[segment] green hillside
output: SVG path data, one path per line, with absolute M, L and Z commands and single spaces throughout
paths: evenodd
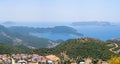
M 9 28 L 5 27 L 1 25 L 0 26 L 0 42 L 4 42 L 5 44 L 14 45 L 22 45 L 29 46 L 37 48 L 43 47 L 47 47 L 48 43 L 49 43 L 50 39 L 44 38 L 40 38 L 35 36 L 29 35 L 31 34 L 24 32 L 18 30 L 20 29 L 16 29 L 16 31 L 12 30 Z M 23 28 L 23 30 L 24 30 L 24 29 Z
M 22 53 L 32 53 L 32 50 L 26 47 L 21 45 L 22 46 L 15 46 L 9 45 L 2 43 L 0 43 L 0 54 L 9 54 Z
M 26 47 L 21 45 L 19 46 L 5 45 L 7 44 L 0 43 L 0 54 L 9 54 L 22 53 L 26 53 L 31 54 L 29 53 L 34 53 L 42 55 L 46 55 L 53 54 L 59 56 L 63 61 L 64 57 L 63 54 L 67 56 L 70 59 L 66 60 L 68 61 L 72 59 L 73 60 L 77 60 L 78 62 L 84 59 L 84 58 L 91 57 L 92 57 L 94 61 L 97 61 L 99 59 L 106 60 L 110 59 L 111 56 L 116 56 L 120 55 L 120 54 L 117 54 L 109 50 L 112 48 L 115 48 L 114 44 L 110 42 L 106 42 L 91 38 L 82 38 L 80 39 L 71 39 L 64 42 L 54 48 L 46 48 L 34 49 L 30 49 Z
M 108 50 L 114 46 L 108 46 L 107 47 L 108 43 L 98 40 L 90 38 L 83 38 L 79 39 L 72 39 L 68 40 L 65 42 L 61 44 L 54 48 L 50 49 L 45 49 L 47 48 L 43 49 L 35 50 L 33 51 L 40 54 L 44 54 L 42 55 L 47 54 L 55 54 L 59 56 L 60 56 L 61 51 L 62 52 L 66 52 L 66 53 L 70 58 L 74 58 L 81 57 L 82 58 L 91 57 L 95 59 L 105 59 L 103 60 L 108 59 L 113 55 L 119 55 L 112 52 Z

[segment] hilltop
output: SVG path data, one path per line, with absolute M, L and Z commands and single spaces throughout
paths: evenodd
M 54 48 L 48 49 L 44 48 L 46 49 L 39 49 L 35 50 L 36 53 L 45 54 L 55 54 L 59 56 L 62 56 L 59 54 L 64 52 L 67 56 L 68 54 L 69 58 L 75 58 L 79 57 L 82 58 L 91 57 L 95 59 L 104 59 L 104 60 L 108 59 L 113 55 L 118 55 L 120 54 L 116 54 L 110 51 L 109 49 L 115 46 L 108 46 L 109 44 L 113 44 L 111 43 L 110 43 L 99 40 L 91 38 L 83 38 L 79 39 L 72 39 L 68 40 Z

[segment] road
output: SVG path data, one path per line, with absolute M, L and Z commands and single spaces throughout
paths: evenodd
M 114 49 L 119 47 L 118 44 L 114 43 L 113 43 L 115 46 L 109 49 L 110 51 L 116 54 L 120 53 L 118 52 L 120 51 L 114 51 Z

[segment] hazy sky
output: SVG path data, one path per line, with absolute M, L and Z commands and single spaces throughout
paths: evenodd
M 42 21 L 40 22 L 45 21 L 84 21 L 82 20 L 87 21 L 95 20 L 102 21 L 120 21 L 120 0 L 0 0 L 0 21 L 9 21 L 7 20 L 12 21 Z

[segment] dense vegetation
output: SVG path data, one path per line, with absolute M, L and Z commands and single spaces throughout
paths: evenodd
M 33 51 L 40 54 L 44 54 L 42 55 L 47 54 L 55 54 L 59 56 L 60 56 L 61 51 L 62 52 L 65 52 L 67 56 L 68 55 L 70 58 L 74 58 L 81 57 L 79 58 L 91 57 L 95 59 L 101 59 L 105 60 L 110 58 L 111 56 L 118 55 L 114 53 L 110 51 L 109 52 L 109 48 L 111 48 L 111 46 L 107 46 L 108 43 L 98 40 L 90 38 L 82 38 L 80 39 L 72 39 L 68 40 L 65 42 L 61 44 L 54 48 L 50 49 L 45 49 L 47 48 L 42 49 L 38 49 Z
M 9 45 L 2 43 L 0 43 L 0 54 L 10 54 L 23 53 L 32 53 L 32 50 L 26 47 L 21 45 L 22 46 L 15 46 Z
M 111 39 L 112 40 L 107 40 L 107 42 L 114 43 L 116 43 L 119 47 L 115 48 L 114 51 L 115 51 L 119 50 L 120 52 L 120 44 L 120 40 L 114 39 L 113 40 Z M 120 53 L 119 52 L 119 54 L 120 54 Z
M 81 61 L 85 58 L 90 57 L 88 58 L 93 58 L 93 61 L 96 62 L 100 59 L 105 60 L 107 60 L 111 58 L 111 56 L 117 56 L 120 54 L 116 54 L 110 51 L 109 49 L 113 47 L 114 46 L 109 46 L 110 44 L 114 44 L 110 42 L 106 42 L 91 38 L 82 38 L 80 39 L 72 39 L 65 41 L 59 45 L 54 48 L 46 48 L 34 49 L 30 49 L 22 45 L 18 46 L 14 46 L 8 45 L 1 43 L 0 44 L 0 54 L 6 54 L 25 53 L 30 54 L 37 53 L 35 54 L 45 55 L 54 54 L 58 56 L 63 60 L 64 60 L 64 64 L 66 61 L 67 63 L 74 60 L 77 60 L 77 62 Z M 66 59 L 65 57 L 66 55 Z

